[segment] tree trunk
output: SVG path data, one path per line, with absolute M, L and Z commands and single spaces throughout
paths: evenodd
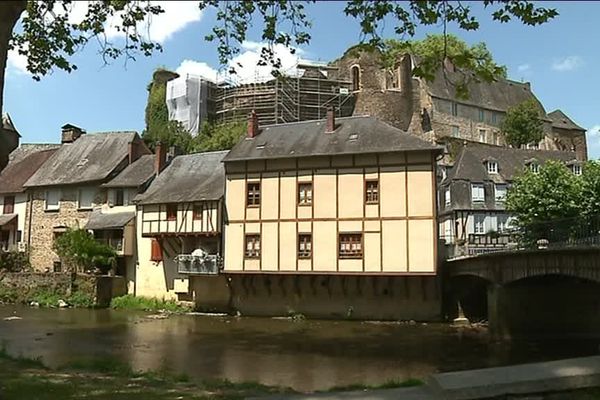
M 3 105 L 4 85 L 9 42 L 15 25 L 24 11 L 25 11 L 27 2 L 23 0 L 17 1 L 3 1 L 0 5 L 0 112 L 3 111 Z

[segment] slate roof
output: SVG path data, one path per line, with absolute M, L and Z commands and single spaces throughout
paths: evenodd
M 13 193 L 22 193 L 25 189 L 23 186 L 32 175 L 38 171 L 43 164 L 58 150 L 59 144 L 54 148 L 43 150 L 38 150 L 40 147 L 34 146 L 23 145 L 12 152 L 9 158 L 9 163 L 0 173 L 0 194 Z
M 228 151 L 217 151 L 177 156 L 171 162 L 154 180 L 144 194 L 138 195 L 135 200 L 138 204 L 151 204 L 174 203 L 191 202 L 209 200 L 217 200 L 224 196 L 225 176 L 224 167 L 222 161 Z
M 102 213 L 101 210 L 96 210 L 91 213 L 88 221 L 84 229 L 96 230 L 107 229 L 118 229 L 123 227 L 135 217 L 135 211 L 128 212 L 112 213 Z
M 551 151 L 527 149 L 517 149 L 498 146 L 488 145 L 476 142 L 467 142 L 458 152 L 454 166 L 449 170 L 446 180 L 465 180 L 473 182 L 493 181 L 496 183 L 503 183 L 510 182 L 525 168 L 527 163 L 535 160 L 541 165 L 550 160 L 557 160 L 565 162 L 573 161 L 576 157 L 575 152 L 559 151 Z M 492 160 L 498 163 L 498 173 L 489 175 L 485 161 Z
M 142 155 L 142 156 L 131 164 L 129 165 L 114 178 L 101 186 L 106 187 L 138 187 L 144 184 L 155 175 L 154 166 L 154 160 L 155 156 L 152 154 Z
M 500 79 L 494 82 L 472 82 L 468 83 L 469 99 L 457 99 L 455 87 L 449 82 L 460 82 L 464 79 L 461 72 L 454 72 L 446 70 L 446 75 L 448 79 L 445 79 L 443 71 L 441 68 L 436 72 L 434 81 L 430 82 L 426 82 L 426 87 L 430 95 L 440 98 L 459 102 L 479 107 L 501 111 L 505 111 L 509 108 L 527 100 L 534 99 L 540 106 L 543 111 L 543 107 L 539 101 L 532 92 L 529 83 L 522 83 L 506 79 Z
M 26 187 L 50 186 L 76 184 L 106 180 L 115 169 L 128 155 L 128 145 L 138 134 L 134 132 L 110 132 L 106 133 L 84 134 L 73 143 L 63 145 L 26 183 Z
M 586 129 L 578 125 L 571 119 L 562 111 L 562 110 L 558 109 L 548 114 L 548 115 L 552 121 L 552 126 L 555 127 L 564 129 L 577 130 L 585 131 Z
M 336 130 L 331 133 L 325 133 L 326 120 L 317 120 L 265 126 L 261 127 L 259 135 L 254 138 L 245 138 L 236 144 L 225 158 L 223 162 L 247 160 L 283 158 L 293 158 L 326 155 L 335 155 L 427 150 L 441 151 L 441 147 L 435 146 L 419 138 L 394 127 L 373 117 L 367 116 L 355 116 L 351 117 L 336 118 Z
M 0 227 L 1 227 L 9 223 L 14 220 L 17 216 L 17 214 L 4 214 L 0 215 Z

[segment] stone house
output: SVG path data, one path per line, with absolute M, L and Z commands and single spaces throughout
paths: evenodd
M 0 250 L 16 250 L 25 251 L 28 238 L 24 236 L 29 199 L 29 195 L 23 185 L 57 149 L 59 145 L 25 144 L 11 152 L 7 166 L 0 173 Z
M 107 189 L 101 186 L 112 179 L 138 157 L 150 152 L 136 132 L 114 132 L 87 134 L 78 127 L 69 124 L 62 127 L 62 138 L 60 147 L 27 181 L 24 186 L 30 194 L 31 203 L 28 208 L 29 214 L 26 219 L 25 229 L 29 240 L 30 261 L 33 268 L 37 270 L 61 270 L 60 260 L 53 250 L 54 239 L 68 228 L 84 228 L 94 209 L 99 208 L 107 202 Z
M 441 166 L 442 178 L 439 188 L 438 202 L 439 206 L 439 227 L 440 237 L 447 245 L 447 256 L 488 251 L 491 248 L 505 247 L 510 241 L 510 224 L 511 216 L 505 209 L 504 201 L 508 190 L 514 179 L 518 175 L 526 168 L 537 171 L 539 167 L 549 160 L 559 160 L 567 164 L 575 174 L 581 174 L 582 162 L 576 159 L 576 152 L 552 151 L 538 151 L 531 149 L 513 149 L 475 142 L 457 141 L 453 151 L 455 160 L 451 166 Z
M 464 76 L 449 63 L 437 72 L 433 83 L 412 76 L 412 70 L 418 61 L 409 54 L 403 55 L 393 67 L 385 68 L 381 65 L 379 53 L 354 47 L 333 63 L 337 67 L 338 79 L 352 79 L 355 101 L 354 115 L 372 115 L 398 128 L 423 137 L 431 141 L 442 141 L 448 137 L 502 146 L 507 145 L 499 128 L 507 109 L 532 98 L 539 106 L 544 124 L 545 138 L 539 143 L 532 143 L 528 147 L 546 150 L 575 151 L 579 160 L 587 160 L 587 150 L 584 129 L 575 124 L 561 111 L 557 110 L 547 114 L 543 106 L 532 91 L 530 84 L 503 79 L 493 82 L 469 81 L 469 99 L 459 98 L 451 82 L 460 82 Z
M 259 315 L 284 315 L 295 312 L 318 317 L 346 316 L 350 318 L 405 319 L 431 320 L 438 318 L 441 312 L 437 265 L 436 158 L 443 152 L 441 148 L 372 117 L 364 116 L 337 118 L 331 110 L 326 119 L 259 127 L 254 115 L 250 118 L 247 137 L 238 142 L 224 159 L 226 177 L 223 274 L 227 276 L 233 294 L 232 305 L 244 314 Z
M 101 189 L 106 190 L 106 202 L 92 212 L 87 223 L 84 228 L 93 232 L 95 239 L 114 248 L 117 253 L 117 263 L 115 273 L 119 276 L 124 276 L 127 280 L 128 293 L 133 294 L 135 290 L 135 269 L 138 261 L 137 254 L 136 221 L 136 207 L 133 201 L 136 195 L 145 191 L 155 175 L 154 154 L 146 154 L 140 155 L 130 150 L 130 163 L 121 172 L 108 182 L 101 185 Z

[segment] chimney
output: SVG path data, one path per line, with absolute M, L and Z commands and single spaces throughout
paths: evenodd
M 326 119 L 326 126 L 325 133 L 330 133 L 334 132 L 336 128 L 335 117 L 335 113 L 334 108 L 330 106 L 327 110 Z
M 161 142 L 157 142 L 155 146 L 155 174 L 158 175 L 162 170 L 165 166 L 166 162 L 166 146 L 164 146 Z
M 78 127 L 71 124 L 67 124 L 61 127 L 61 143 L 63 144 L 68 143 L 72 143 L 78 139 L 81 135 L 86 134 L 84 130 Z
M 140 148 L 140 144 L 137 140 L 133 140 L 133 141 L 128 143 L 128 158 L 129 164 L 131 164 L 141 157 L 141 153 Z
M 247 136 L 248 138 L 252 138 L 256 137 L 259 133 L 259 130 L 258 117 L 255 111 L 253 110 L 249 116 L 248 121 L 247 132 Z

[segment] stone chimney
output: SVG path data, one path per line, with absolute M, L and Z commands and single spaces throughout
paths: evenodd
M 327 110 L 326 119 L 326 126 L 325 133 L 331 133 L 335 131 L 336 127 L 335 117 L 335 113 L 334 108 L 330 106 Z
M 131 164 L 140 158 L 142 154 L 141 153 L 141 144 L 138 140 L 134 140 L 128 143 L 128 158 L 129 164 Z
M 249 116 L 248 121 L 247 132 L 247 136 L 248 138 L 252 138 L 256 137 L 259 133 L 259 128 L 258 117 L 255 111 L 253 110 Z
M 162 171 L 165 166 L 166 162 L 166 153 L 167 151 L 166 146 L 164 146 L 161 142 L 157 142 L 155 148 L 155 174 L 157 175 Z
M 61 127 L 61 143 L 63 144 L 68 143 L 72 143 L 78 139 L 81 135 L 86 134 L 84 130 L 78 127 L 71 124 L 66 124 Z

